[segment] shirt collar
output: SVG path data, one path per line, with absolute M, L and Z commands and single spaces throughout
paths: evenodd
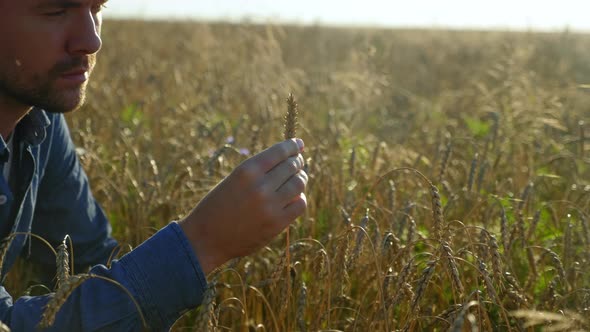
M 7 143 L 1 135 L 0 136 L 0 165 L 7 161 L 8 161 L 9 157 Z
M 19 123 L 17 126 L 19 129 L 19 134 L 22 135 L 22 139 L 30 145 L 35 146 L 41 144 L 45 140 L 46 136 L 46 129 L 51 123 L 49 119 L 44 110 L 34 107 Z M 0 144 L 0 151 L 2 147 Z
M 17 130 L 11 135 L 15 136 L 17 131 L 19 132 L 18 136 L 22 135 L 22 139 L 31 146 L 35 146 L 41 144 L 46 137 L 46 129 L 51 123 L 46 113 L 42 109 L 34 107 L 32 110 L 25 115 L 17 125 Z M 0 135 L 0 163 L 6 162 L 9 157 L 9 153 L 6 139 Z

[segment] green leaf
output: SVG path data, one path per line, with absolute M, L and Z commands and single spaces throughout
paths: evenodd
M 487 123 L 479 119 L 465 116 L 464 119 L 465 122 L 473 136 L 480 138 L 484 137 L 489 133 L 490 129 L 490 125 Z
M 543 177 L 556 179 L 560 179 L 562 177 L 556 174 L 550 173 L 549 169 L 546 167 L 542 167 L 538 169 L 537 168 L 536 175 L 539 177 Z
M 136 126 L 140 124 L 143 120 L 144 119 L 144 115 L 139 109 L 138 105 L 136 104 L 131 104 L 124 109 L 121 114 L 121 118 L 123 122 L 129 126 Z

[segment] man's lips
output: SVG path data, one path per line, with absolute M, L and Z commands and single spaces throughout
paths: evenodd
M 79 84 L 83 83 L 88 80 L 88 69 L 84 68 L 79 68 L 77 69 L 72 70 L 62 73 L 60 76 L 61 79 L 74 84 Z

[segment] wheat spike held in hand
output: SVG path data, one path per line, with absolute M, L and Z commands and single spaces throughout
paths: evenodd
M 288 105 L 287 113 L 285 117 L 285 124 L 284 139 L 290 139 L 295 137 L 297 127 L 298 123 L 297 121 L 298 111 L 298 106 L 296 102 L 292 93 L 290 93 L 287 99 L 287 107 Z

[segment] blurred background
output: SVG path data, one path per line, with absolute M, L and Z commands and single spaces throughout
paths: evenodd
M 546 1 L 520 0 L 477 1 L 461 0 L 440 1 L 432 0 L 399 1 L 393 0 L 368 0 L 362 1 L 344 0 L 304 0 L 296 1 L 274 0 L 228 0 L 206 1 L 176 0 L 163 1 L 155 0 L 111 0 L 106 11 L 107 17 L 153 19 L 189 19 L 269 22 L 278 23 L 282 22 L 311 24 L 376 26 L 389 27 L 426 27 L 464 29 L 540 30 L 559 30 L 590 31 L 590 20 L 586 17 L 590 9 L 590 2 L 581 0 Z

